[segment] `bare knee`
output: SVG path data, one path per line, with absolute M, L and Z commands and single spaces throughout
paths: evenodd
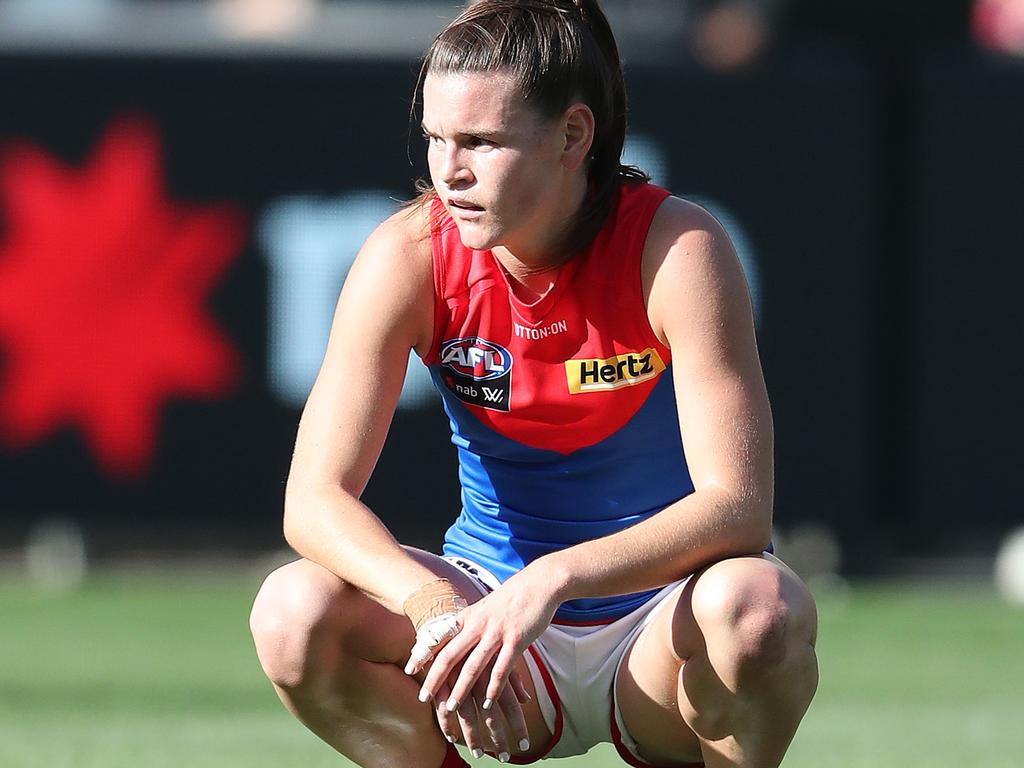
M 784 570 L 770 561 L 758 558 L 740 558 L 713 565 L 698 577 L 690 601 L 693 617 L 704 636 L 708 652 L 738 685 L 753 681 L 791 664 L 804 665 L 802 657 L 811 654 L 816 627 L 816 618 L 813 600 L 803 585 L 788 569 Z
M 265 580 L 254 601 L 249 622 L 258 657 L 264 671 L 273 683 L 287 690 L 295 690 L 315 686 L 319 680 L 333 676 L 337 671 L 345 624 L 342 604 L 351 597 L 352 588 L 323 569 L 307 561 L 300 560 L 286 565 L 272 572 Z

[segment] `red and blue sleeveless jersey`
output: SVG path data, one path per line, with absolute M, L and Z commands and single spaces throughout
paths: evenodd
M 502 581 L 543 554 L 620 531 L 652 515 L 694 490 L 684 456 L 672 380 L 671 352 L 651 330 L 642 295 L 641 258 L 651 221 L 668 192 L 647 183 L 623 183 L 606 223 L 588 248 L 563 264 L 551 289 L 533 304 L 521 301 L 512 290 L 507 273 L 492 252 L 463 247 L 456 225 L 436 200 L 432 241 L 435 299 L 434 341 L 425 361 L 444 402 L 458 456 L 463 510 L 445 535 L 444 553 L 476 561 Z M 626 614 L 655 594 L 656 590 L 634 594 L 567 601 L 554 618 L 561 623 L 602 623 Z

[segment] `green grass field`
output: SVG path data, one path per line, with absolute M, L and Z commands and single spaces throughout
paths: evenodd
M 262 677 L 245 626 L 255 580 L 242 576 L 109 576 L 93 577 L 78 594 L 58 597 L 41 595 L 15 584 L 0 582 L 0 767 L 7 768 L 158 768 L 173 766 L 232 768 L 349 766 L 287 715 Z M 789 768 L 965 768 L 1020 768 L 1024 763 L 1024 611 L 1009 609 L 983 588 L 931 589 L 886 583 L 819 595 L 821 688 L 784 764 Z M 572 768 L 604 768 L 621 764 L 610 750 L 600 747 L 585 757 L 550 762 Z

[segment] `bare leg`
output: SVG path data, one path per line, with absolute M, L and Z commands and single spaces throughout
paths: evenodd
M 250 623 L 260 662 L 285 706 L 314 733 L 341 753 L 365 768 L 440 766 L 448 747 L 437 725 L 432 707 L 416 700 L 420 684 L 402 671 L 415 637 L 407 617 L 392 612 L 325 569 L 309 561 L 300 560 L 282 567 L 268 576 L 254 603 Z M 438 557 L 415 549 L 409 551 L 437 573 L 450 579 L 472 602 L 480 596 L 476 586 L 465 573 Z M 535 749 L 545 745 L 547 732 L 535 698 L 524 705 L 527 726 Z M 520 662 L 520 675 L 532 696 L 534 690 L 524 663 Z
M 772 768 L 779 766 L 817 687 L 816 636 L 816 613 L 813 600 L 799 579 L 778 559 L 767 555 L 732 559 L 713 564 L 691 580 L 672 605 L 666 605 L 629 651 L 619 674 L 619 703 L 626 728 L 639 745 L 642 755 L 656 766 L 668 766 L 703 760 L 709 768 Z

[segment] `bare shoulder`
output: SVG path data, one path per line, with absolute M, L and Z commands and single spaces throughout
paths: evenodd
M 722 225 L 706 209 L 692 202 L 675 197 L 668 197 L 657 211 L 651 225 L 645 245 L 643 260 L 645 277 L 645 288 L 649 288 L 652 281 L 663 271 L 671 274 L 683 269 L 693 275 L 738 264 L 733 247 Z
M 423 353 L 430 344 L 433 319 L 433 278 L 430 229 L 427 206 L 411 205 L 403 208 L 381 223 L 369 236 L 358 254 L 343 288 L 339 309 L 353 308 L 364 314 L 370 311 L 383 326 L 401 326 L 413 337 L 416 350 Z
M 694 329 L 706 324 L 721 326 L 729 318 L 742 321 L 750 316 L 749 296 L 743 272 L 728 234 L 714 216 L 697 204 L 675 197 L 669 197 L 659 208 L 652 222 L 644 248 L 642 272 L 644 295 L 653 329 L 664 342 L 672 327 Z
M 428 206 L 412 204 L 402 208 L 382 222 L 369 236 L 360 252 L 357 261 L 372 261 L 378 268 L 395 269 L 406 274 L 411 278 L 422 278 L 424 273 L 429 274 L 431 270 L 431 242 Z

